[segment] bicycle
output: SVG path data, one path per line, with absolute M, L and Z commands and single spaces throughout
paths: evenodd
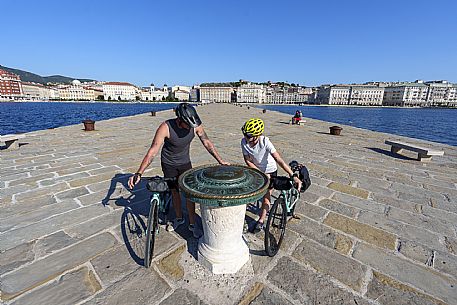
M 293 182 L 293 178 L 282 176 L 272 177 L 273 188 L 281 192 L 272 206 L 269 212 L 265 230 L 264 246 L 267 253 L 270 257 L 275 256 L 279 250 L 285 233 L 288 217 L 299 218 L 294 213 L 296 205 L 300 197 L 300 192 L 304 192 L 311 184 L 308 171 L 305 166 L 293 160 L 289 165 L 294 173 L 298 173 L 299 180 L 302 180 L 302 186 L 301 190 L 298 190 Z
M 160 228 L 159 225 L 159 213 L 163 221 L 162 224 L 167 224 L 167 217 L 172 200 L 171 192 L 169 189 L 167 182 L 174 182 L 178 180 L 175 178 L 165 178 L 158 176 L 153 177 L 143 178 L 148 180 L 147 185 L 148 190 L 151 192 L 150 209 L 146 229 L 146 240 L 144 260 L 144 267 L 149 268 L 152 261 L 156 237 L 159 233 Z

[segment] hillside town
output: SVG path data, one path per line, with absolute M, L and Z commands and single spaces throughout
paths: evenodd
M 328 105 L 381 106 L 417 107 L 457 107 L 457 85 L 444 80 L 428 81 L 417 80 L 413 82 L 370 82 L 362 84 L 329 84 L 316 87 L 308 87 L 280 82 L 257 83 L 241 80 L 236 83 L 209 83 L 191 86 L 178 85 L 157 87 L 153 84 L 148 87 L 139 87 L 127 82 L 109 82 L 95 81 L 82 83 L 77 79 L 68 84 L 55 83 L 41 84 L 23 81 L 18 75 L 0 68 L 0 101 L 106 101 L 116 102 L 120 101 L 167 102 L 184 101 L 208 103 L 238 103 L 261 104 L 303 104 Z

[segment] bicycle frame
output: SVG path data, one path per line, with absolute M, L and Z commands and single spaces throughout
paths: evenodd
M 289 190 L 282 190 L 278 198 L 282 196 L 284 199 L 286 204 L 287 212 L 290 213 L 293 209 L 300 197 L 300 192 L 294 187 L 293 187 Z M 296 195 L 294 200 L 292 203 L 292 197 L 294 194 Z
M 144 265 L 147 269 L 150 266 L 153 256 L 156 235 L 158 235 L 160 230 L 159 219 L 159 214 L 163 215 L 163 224 L 166 224 L 167 220 L 168 209 L 172 200 L 172 196 L 170 190 L 168 189 L 160 192 L 151 190 L 150 203 L 148 219 L 146 231 L 146 240 L 144 261 Z
M 151 205 L 153 201 L 155 198 L 158 202 L 159 213 L 162 213 L 165 218 L 164 220 L 163 218 L 163 224 L 166 224 L 167 219 L 166 219 L 168 211 L 167 207 L 168 208 L 171 206 L 172 196 L 170 191 L 169 191 L 165 193 L 151 192 L 150 203 Z
M 272 180 L 274 188 L 280 193 L 270 208 L 265 229 L 265 233 L 264 244 L 266 253 L 271 257 L 275 256 L 279 250 L 285 234 L 287 223 L 290 217 L 299 219 L 299 217 L 295 215 L 295 207 L 300 197 L 300 190 L 297 189 L 292 177 L 276 176 L 271 178 L 276 180 Z M 290 163 L 291 170 L 295 173 L 302 168 L 300 166 L 295 160 Z M 299 173 L 304 177 L 306 175 Z

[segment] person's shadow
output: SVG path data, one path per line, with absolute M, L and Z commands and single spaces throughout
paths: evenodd
M 146 237 L 147 222 L 149 216 L 151 192 L 146 187 L 147 179 L 143 179 L 131 190 L 128 186 L 128 180 L 131 174 L 117 174 L 111 179 L 111 183 L 105 198 L 101 201 L 104 206 L 111 206 L 116 209 L 120 207 L 124 208 L 120 221 L 120 227 L 123 240 L 130 255 L 137 264 L 144 266 L 144 260 Z M 197 259 L 198 240 L 194 238 L 192 234 L 188 229 L 187 215 L 183 206 L 183 217 L 186 219 L 186 223 L 175 230 L 180 237 L 186 240 L 188 248 L 188 252 Z M 164 224 L 166 220 L 175 219 L 174 210 L 171 202 L 168 215 L 165 218 L 159 219 L 159 223 Z M 201 226 L 201 218 L 197 215 L 196 224 Z M 165 231 L 165 224 L 159 229 Z M 182 203 L 186 201 L 181 200 Z

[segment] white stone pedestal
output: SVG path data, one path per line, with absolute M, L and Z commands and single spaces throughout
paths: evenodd
M 208 207 L 202 204 L 200 208 L 204 235 L 200 238 L 198 248 L 198 261 L 203 265 L 210 269 L 213 274 L 219 274 L 236 273 L 249 259 L 249 249 L 243 239 L 242 235 L 246 210 L 246 205 L 242 205 L 227 207 Z

